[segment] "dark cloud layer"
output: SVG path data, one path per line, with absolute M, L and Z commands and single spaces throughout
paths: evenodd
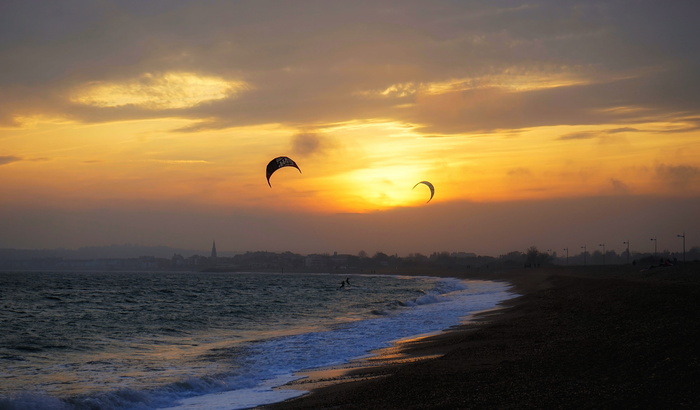
M 425 133 L 448 134 L 562 124 L 585 124 L 637 119 L 638 114 L 605 113 L 606 108 L 632 106 L 646 109 L 645 116 L 697 111 L 699 51 L 693 42 L 700 37 L 700 27 L 688 18 L 700 11 L 698 3 L 681 1 L 670 4 L 654 1 L 602 1 L 580 2 L 541 0 L 518 6 L 508 1 L 435 1 L 428 6 L 422 1 L 293 2 L 263 1 L 74 1 L 58 2 L 4 1 L 0 27 L 0 64 L 3 68 L 0 119 L 7 126 L 19 115 L 46 114 L 94 122 L 175 115 L 202 121 L 199 128 L 216 128 L 266 123 L 319 124 L 365 118 L 396 118 L 425 125 Z M 133 107 L 111 108 L 86 107 L 66 101 L 66 92 L 90 81 L 121 81 L 137 78 L 145 72 L 186 71 L 249 82 L 253 88 L 242 97 L 188 109 L 145 112 Z M 396 108 L 397 104 L 416 103 L 415 98 L 368 98 L 359 92 L 384 89 L 395 84 L 442 82 L 460 78 L 479 78 L 511 72 L 546 72 L 554 68 L 605 80 L 601 83 L 525 92 L 478 88 L 418 101 L 414 109 Z
M 39 207 L 27 207 L 21 210 L 4 207 L 0 209 L 6 217 L 0 220 L 0 247 L 39 248 L 58 243 L 67 248 L 76 248 L 85 244 L 106 245 L 117 243 L 134 243 L 134 232 L 139 232 L 141 244 L 167 243 L 172 246 L 194 249 L 206 248 L 214 237 L 220 249 L 230 251 L 265 250 L 307 253 L 324 252 L 356 253 L 360 251 L 407 254 L 413 252 L 428 254 L 441 251 L 466 251 L 495 256 L 514 250 L 524 251 L 530 246 L 562 252 L 563 248 L 577 249 L 581 246 L 604 243 L 621 253 L 624 248 L 623 242 L 630 241 L 633 251 L 649 251 L 649 237 L 659 237 L 659 249 L 680 250 L 680 243 L 675 236 L 681 232 L 700 232 L 700 221 L 697 217 L 700 202 L 699 198 L 660 198 L 627 195 L 535 201 L 488 203 L 455 202 L 451 203 L 433 203 L 429 207 L 405 208 L 370 214 L 311 215 L 302 213 L 263 214 L 253 210 L 194 215 L 185 207 L 168 204 L 154 204 L 148 207 L 104 208 L 94 210 L 64 211 Z M 689 247 L 698 243 L 690 238 Z

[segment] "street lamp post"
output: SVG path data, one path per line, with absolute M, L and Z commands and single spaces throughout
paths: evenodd
M 605 244 L 599 244 L 603 249 L 603 265 L 605 265 L 605 256 L 606 252 L 605 248 Z
M 587 252 L 587 246 L 585 245 L 580 247 L 583 249 L 584 249 L 583 255 L 584 257 L 584 267 L 587 263 L 586 264 Z
M 682 235 L 677 235 L 677 237 L 679 237 L 683 239 L 683 262 L 685 262 L 686 261 L 685 256 L 685 240 L 686 236 L 684 231 Z
M 651 238 L 651 241 L 654 241 L 654 259 L 658 258 L 657 257 L 657 237 L 653 237 L 655 238 Z
M 626 241 L 622 243 L 627 245 L 627 252 L 626 250 L 627 256 L 627 264 L 629 264 L 629 260 L 630 254 L 629 248 L 630 244 L 629 241 Z
M 564 251 L 566 251 L 566 266 L 568 266 L 569 250 L 568 246 L 567 248 L 564 248 Z

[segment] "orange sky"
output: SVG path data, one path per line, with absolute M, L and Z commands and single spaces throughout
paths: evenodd
M 521 203 L 540 203 L 543 210 L 560 201 L 593 201 L 604 198 L 626 204 L 655 203 L 633 221 L 621 221 L 620 239 L 645 220 L 655 218 L 671 238 L 676 231 L 698 229 L 696 203 L 700 196 L 700 54 L 695 41 L 700 33 L 692 18 L 700 9 L 696 4 L 642 1 L 635 10 L 608 2 L 569 4 L 543 0 L 515 7 L 509 2 L 424 2 L 400 1 L 336 3 L 200 2 L 171 3 L 92 2 L 79 8 L 48 2 L 40 12 L 23 3 L 8 6 L 0 20 L 0 65 L 4 66 L 0 89 L 0 206 L 5 212 L 0 247 L 71 247 L 124 242 L 205 249 L 213 237 L 229 251 L 280 250 L 354 253 L 369 246 L 367 236 L 399 227 L 398 216 L 416 217 L 460 219 L 475 206 L 506 206 L 503 215 L 470 214 L 471 223 L 508 230 L 504 215 L 516 215 Z M 447 221 L 439 241 L 382 239 L 371 246 L 400 253 L 462 250 L 496 254 L 540 242 L 577 241 L 569 229 L 506 244 L 496 238 L 486 247 L 478 238 L 452 235 Z M 282 168 L 266 184 L 263 170 L 270 159 L 280 155 L 292 156 L 303 172 Z M 316 226 L 305 241 L 288 241 L 288 232 L 303 229 L 294 224 L 316 218 L 332 222 Z M 423 179 L 435 184 L 435 198 L 427 205 L 428 189 L 413 186 Z M 342 215 L 359 215 L 363 223 L 345 225 Z M 596 238 L 595 227 L 588 222 L 579 235 Z M 286 232 L 281 239 L 265 221 L 274 221 Z M 600 234 L 615 227 L 596 218 Z M 233 224 L 221 230 L 222 218 Z M 650 229 L 637 235 L 658 235 Z

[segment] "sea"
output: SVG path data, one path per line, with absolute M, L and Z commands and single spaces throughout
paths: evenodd
M 72 410 L 79 409 L 242 409 L 283 401 L 308 392 L 276 388 L 301 377 L 298 372 L 347 363 L 404 339 L 435 333 L 462 323 L 468 314 L 493 308 L 500 302 L 514 296 L 506 283 L 423 276 L 289 273 L 117 272 L 0 272 L 0 409 Z

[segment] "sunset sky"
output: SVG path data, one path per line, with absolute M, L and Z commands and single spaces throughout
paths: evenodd
M 678 252 L 682 244 L 677 235 L 686 232 L 688 248 L 700 242 L 700 1 L 408 1 L 246 1 L 117 0 L 9 1 L 0 4 L 0 248 L 66 248 L 131 243 L 207 250 L 215 239 L 220 251 L 377 252 L 405 254 L 453 250 L 495 255 L 536 245 L 541 250 L 600 246 L 621 252 L 627 240 L 636 251 L 653 251 L 652 237 L 658 237 L 658 248 Z M 272 158 L 283 155 L 295 159 L 302 172 L 283 167 L 266 183 L 265 167 Z M 435 185 L 435 198 L 428 204 L 429 192 L 422 179 Z

